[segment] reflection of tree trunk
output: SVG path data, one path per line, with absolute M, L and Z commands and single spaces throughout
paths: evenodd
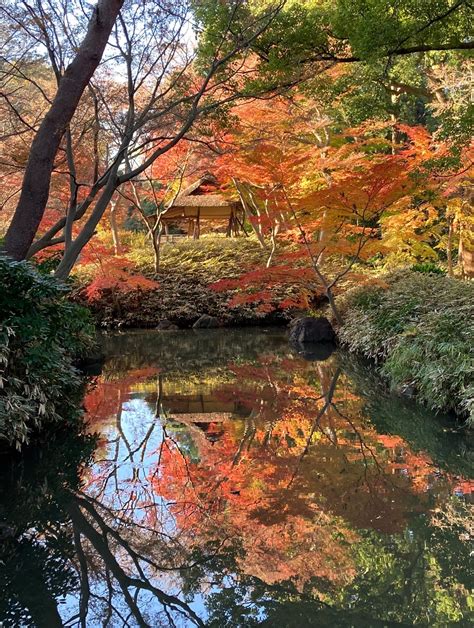
M 250 416 L 245 419 L 245 425 L 243 437 L 242 437 L 238 448 L 233 458 L 232 465 L 233 467 L 239 463 L 242 453 L 246 445 L 248 451 L 256 433 L 256 429 L 255 422 L 253 415 Z
M 306 444 L 298 461 L 296 467 L 288 485 L 287 488 L 290 488 L 297 476 L 300 465 L 310 448 L 313 436 L 319 426 L 321 418 L 323 417 L 332 404 L 332 400 L 336 389 L 337 382 L 341 373 L 341 369 L 337 368 L 332 378 L 328 387 L 327 387 L 322 383 L 324 403 L 321 409 L 320 409 L 313 422 L 312 427 L 307 439 Z
M 80 567 L 80 596 L 79 611 L 81 628 L 86 628 L 86 621 L 90 596 L 90 590 L 88 574 L 88 567 L 86 558 L 81 543 L 81 536 L 76 529 L 74 531 L 74 544 Z
M 331 440 L 332 444 L 337 445 L 337 433 L 334 421 L 334 414 L 332 406 L 332 392 L 330 399 L 328 396 L 331 390 L 334 392 L 333 384 L 333 380 L 327 364 L 318 363 L 317 368 L 320 379 L 321 389 L 323 395 L 326 402 L 324 414 L 328 419 L 328 429 L 331 436 Z
M 161 372 L 157 375 L 157 399 L 155 407 L 155 417 L 159 419 L 162 415 L 162 410 L 163 388 L 163 376 Z
M 127 604 L 138 625 L 142 627 L 150 626 L 143 617 L 136 601 L 138 594 L 133 597 L 128 589 L 146 590 L 152 593 L 165 609 L 171 609 L 179 612 L 196 625 L 203 626 L 203 622 L 189 606 L 178 598 L 163 591 L 154 586 L 146 576 L 144 571 L 140 564 L 141 556 L 133 550 L 128 541 L 122 538 L 116 530 L 108 526 L 104 520 L 89 500 L 71 495 L 71 500 L 66 504 L 65 508 L 72 522 L 75 533 L 81 535 L 87 539 L 108 570 L 118 583 Z M 120 547 L 120 551 L 125 553 L 127 558 L 126 562 L 134 565 L 137 571 L 137 576 L 129 576 L 118 562 L 109 544 L 109 539 L 113 539 Z M 83 513 L 80 506 L 84 507 L 99 528 L 100 533 Z M 159 566 L 152 563 L 148 563 L 158 571 Z
M 76 534 L 81 534 L 89 541 L 115 578 L 119 585 L 129 608 L 136 620 L 139 626 L 146 628 L 148 626 L 128 589 L 131 584 L 129 577 L 125 574 L 109 548 L 104 536 L 100 535 L 84 516 L 76 502 L 71 500 L 67 505 L 66 509 L 72 521 Z

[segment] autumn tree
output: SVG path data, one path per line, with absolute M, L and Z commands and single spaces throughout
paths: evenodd
M 224 172 L 232 172 L 244 205 L 255 208 L 251 221 L 261 230 L 263 224 L 272 242 L 266 269 L 255 269 L 238 279 L 216 283 L 216 289 L 240 288 L 244 292 L 235 297 L 230 304 L 261 300 L 261 308 L 288 307 L 308 307 L 312 294 L 318 290 L 327 298 L 335 319 L 341 321 L 334 297 L 343 282 L 357 279 L 356 269 L 368 259 L 385 251 L 390 244 L 387 225 L 405 223 L 410 215 L 417 225 L 428 224 L 428 214 L 434 203 L 446 204 L 443 194 L 465 176 L 469 161 L 469 152 L 460 160 L 451 158 L 448 143 L 435 139 L 424 128 L 375 122 L 336 132 L 332 121 L 313 103 L 300 97 L 240 110 L 237 114 L 238 123 L 228 138 L 228 144 L 234 146 L 220 161 Z M 269 288 L 274 285 L 292 285 L 300 285 L 299 298 L 289 298 L 278 304 Z M 395 128 L 397 141 L 392 137 Z
M 13 20 L 26 19 L 25 31 L 32 27 L 33 33 L 32 40 L 46 45 L 58 83 L 57 91 L 49 109 L 39 127 L 31 146 L 22 184 L 22 189 L 17 207 L 5 239 L 5 251 L 16 259 L 24 259 L 39 226 L 47 203 L 50 180 L 55 158 L 64 134 L 75 112 L 83 93 L 102 58 L 106 45 L 116 19 L 123 4 L 123 0 L 100 0 L 89 18 L 86 35 L 68 66 L 64 67 L 63 48 L 59 50 L 53 48 L 54 44 L 50 42 L 52 26 L 40 2 L 34 8 L 25 3 L 21 3 L 22 16 L 17 16 L 13 11 Z M 9 15 L 10 6 L 3 9 Z M 52 5 L 49 10 L 61 8 Z
M 166 214 L 172 209 L 177 198 L 182 193 L 189 182 L 197 179 L 205 173 L 211 162 L 210 158 L 216 139 L 212 137 L 207 141 L 194 142 L 190 139 L 183 139 L 155 161 L 138 177 L 130 181 L 119 190 L 119 195 L 129 203 L 131 207 L 137 211 L 147 231 L 148 238 L 153 248 L 155 272 L 159 273 L 162 237 L 163 233 L 168 234 L 169 227 L 166 221 Z
M 86 191 L 85 198 L 77 202 L 72 198 L 65 215 L 52 226 L 30 247 L 31 240 L 44 210 L 46 198 L 41 201 L 42 208 L 23 236 L 29 247 L 28 256 L 54 243 L 65 241 L 65 253 L 56 273 L 62 279 L 69 273 L 84 246 L 92 236 L 116 189 L 141 174 L 161 155 L 173 147 L 190 132 L 196 119 L 208 115 L 225 103 L 241 97 L 250 78 L 240 73 L 252 43 L 264 32 L 281 9 L 278 4 L 259 10 L 249 10 L 239 1 L 228 6 L 219 6 L 220 37 L 209 46 L 199 50 L 188 33 L 192 12 L 189 4 L 155 7 L 148 3 L 132 2 L 126 4 L 116 22 L 110 26 L 113 35 L 99 73 L 90 84 L 97 103 L 96 114 L 99 133 L 105 128 L 114 137 L 108 147 L 113 150 L 101 162 L 100 167 L 92 178 L 80 183 Z M 62 60 L 75 40 L 75 34 L 54 10 L 48 14 L 47 29 L 41 16 L 40 9 L 36 6 L 30 19 L 40 27 L 34 33 L 36 40 L 44 45 L 53 61 L 58 57 Z M 17 217 L 13 221 L 7 240 L 7 249 L 13 251 L 8 243 L 16 231 Z M 83 220 L 75 237 L 71 237 L 72 227 L 77 220 Z M 74 154 L 69 157 L 68 171 L 74 176 Z M 49 37 L 49 30 L 61 33 L 61 41 Z M 238 76 L 235 80 L 236 89 L 226 90 L 222 88 Z M 234 31 L 235 23 L 239 25 L 239 34 Z M 58 147 L 62 137 L 62 130 L 57 139 Z M 31 213 L 21 210 L 17 216 Z M 111 73 L 120 78 L 110 80 Z

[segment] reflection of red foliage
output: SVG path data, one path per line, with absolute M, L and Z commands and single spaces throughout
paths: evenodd
M 458 495 L 460 495 L 467 499 L 471 501 L 474 495 L 474 481 L 467 480 L 463 479 L 459 479 L 454 488 L 454 492 Z
M 107 378 L 103 376 L 98 377 L 90 385 L 84 401 L 84 405 L 86 412 L 86 419 L 91 430 L 100 429 L 104 422 L 117 415 L 120 412 L 122 403 L 127 397 L 131 387 L 140 382 L 145 381 L 157 375 L 159 369 L 151 367 L 128 371 L 127 376 Z
M 340 583 L 350 580 L 353 574 L 350 558 L 346 554 L 346 544 L 357 537 L 332 517 L 322 512 L 317 504 L 312 504 L 285 489 L 289 476 L 287 464 L 271 463 L 272 457 L 259 451 L 254 455 L 246 453 L 236 462 L 237 435 L 228 424 L 229 429 L 217 443 L 212 444 L 204 439 L 200 445 L 200 463 L 192 463 L 184 458 L 175 444 L 168 443 L 161 456 L 161 475 L 152 479 L 156 492 L 172 503 L 172 510 L 180 530 L 193 538 L 212 538 L 217 533 L 223 538 L 240 538 L 245 548 L 244 570 L 270 583 L 293 577 L 302 584 L 314 574 Z

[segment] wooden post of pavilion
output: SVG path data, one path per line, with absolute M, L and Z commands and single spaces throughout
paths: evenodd
M 197 240 L 200 236 L 200 208 L 197 209 L 196 223 L 195 221 L 194 231 L 193 238 Z

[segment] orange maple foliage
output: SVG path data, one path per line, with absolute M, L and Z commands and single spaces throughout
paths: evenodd
M 240 290 L 229 305 L 258 301 L 267 310 L 292 307 L 308 307 L 314 294 L 320 292 L 328 297 L 332 306 L 332 295 L 337 292 L 342 282 L 357 282 L 368 279 L 355 271 L 356 265 L 386 250 L 380 220 L 389 215 L 405 216 L 413 208 L 413 196 L 428 188 L 432 194 L 441 194 L 439 184 L 428 165 L 447 154 L 447 147 L 434 142 L 426 128 L 401 125 L 396 128 L 401 142 L 393 145 L 390 124 L 367 125 L 330 136 L 328 120 L 317 116 L 311 107 L 301 100 L 290 104 L 280 101 L 239 109 L 236 130 L 226 138 L 233 151 L 227 150 L 220 161 L 219 173 L 234 178 L 244 204 L 255 208 L 254 215 L 247 214 L 251 223 L 258 226 L 261 236 L 271 238 L 272 246 L 267 265 L 244 274 L 240 278 L 218 282 L 213 287 L 217 290 Z M 298 294 L 275 303 L 271 286 L 299 285 Z
M 115 256 L 111 248 L 96 241 L 90 241 L 81 256 L 80 266 L 87 267 L 88 275 L 92 274 L 92 278 L 84 289 L 84 294 L 90 303 L 99 300 L 105 292 L 124 293 L 139 291 L 145 292 L 159 288 L 159 283 L 144 276 L 137 272 L 133 263 L 125 257 Z

